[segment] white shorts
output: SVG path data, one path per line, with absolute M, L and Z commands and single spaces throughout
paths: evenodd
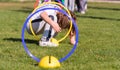
M 43 20 L 41 18 L 37 18 L 39 19 L 32 20 L 32 26 L 33 30 L 36 35 L 42 34 L 46 31 L 50 31 L 49 30 L 51 31 L 51 35 L 54 35 L 55 33 L 54 29 L 47 23 Z M 56 15 L 52 14 L 54 15 L 49 15 L 50 18 L 55 22 L 57 22 L 57 18 Z M 32 34 L 30 27 L 30 23 L 27 23 L 27 25 L 26 29 L 29 34 Z M 52 29 L 51 30 L 51 28 L 52 28 Z M 45 34 L 44 33 L 44 35 L 45 35 Z

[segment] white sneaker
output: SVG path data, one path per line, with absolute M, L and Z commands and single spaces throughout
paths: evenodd
M 84 14 L 85 14 L 85 11 L 82 11 L 79 13 Z
M 39 41 L 39 45 L 43 47 L 46 46 L 53 47 L 57 47 L 58 45 L 49 41 L 43 42 L 45 41 Z

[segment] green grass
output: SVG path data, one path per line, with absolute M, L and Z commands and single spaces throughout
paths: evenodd
M 78 13 L 76 13 L 78 19 L 79 37 L 80 35 L 79 42 L 79 43 L 76 50 L 72 56 L 65 61 L 61 63 L 61 67 L 56 69 L 43 69 L 37 66 L 36 67 L 37 62 L 30 58 L 26 53 L 22 45 L 21 38 L 21 30 L 24 22 L 26 18 L 32 10 L 33 8 L 33 3 L 24 3 L 26 4 L 18 3 L 0 3 L 0 70 L 119 70 L 120 68 L 120 20 L 120 4 L 104 3 L 88 3 L 88 10 L 86 14 L 85 15 L 81 15 Z M 72 46 L 72 45 L 69 44 L 69 40 L 68 38 L 60 44 L 60 47 L 56 48 L 45 48 L 39 47 L 36 40 L 31 36 L 26 33 L 25 35 L 27 42 L 28 47 L 33 54 L 38 57 L 41 58 L 47 55 L 52 55 L 58 58 L 59 59 L 63 57 L 71 50 Z M 61 38 L 63 33 L 62 32 L 59 38 Z

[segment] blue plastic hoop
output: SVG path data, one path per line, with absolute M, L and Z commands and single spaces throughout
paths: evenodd
M 25 42 L 24 36 L 26 27 L 27 27 L 27 22 L 29 22 L 30 18 L 35 14 L 39 12 L 44 10 L 48 10 L 53 9 L 51 10 L 56 10 L 64 14 L 71 20 L 72 20 L 76 33 L 76 42 L 70 52 L 64 57 L 59 60 L 59 62 L 63 62 L 64 61 L 71 56 L 74 52 L 76 50 L 79 38 L 79 34 L 77 25 L 76 24 L 76 23 L 73 18 L 72 18 L 63 10 L 61 10 L 57 8 L 42 8 L 44 9 L 40 9 L 33 13 L 32 13 L 29 15 L 24 23 L 22 30 L 22 34 L 21 35 L 22 39 L 22 43 L 27 54 L 36 61 L 39 62 L 40 62 L 40 59 L 36 57 L 31 53 L 27 47 L 26 43 Z

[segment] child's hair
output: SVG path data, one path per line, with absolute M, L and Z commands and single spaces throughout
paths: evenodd
M 60 13 L 57 13 L 57 20 L 58 18 L 57 22 L 62 29 L 67 29 L 65 28 L 69 29 L 70 27 L 70 21 L 67 16 L 62 13 L 58 12 Z M 70 13 L 73 19 L 76 21 L 76 15 L 72 12 L 70 10 Z M 72 28 L 72 32 L 75 32 L 75 29 L 73 25 Z

